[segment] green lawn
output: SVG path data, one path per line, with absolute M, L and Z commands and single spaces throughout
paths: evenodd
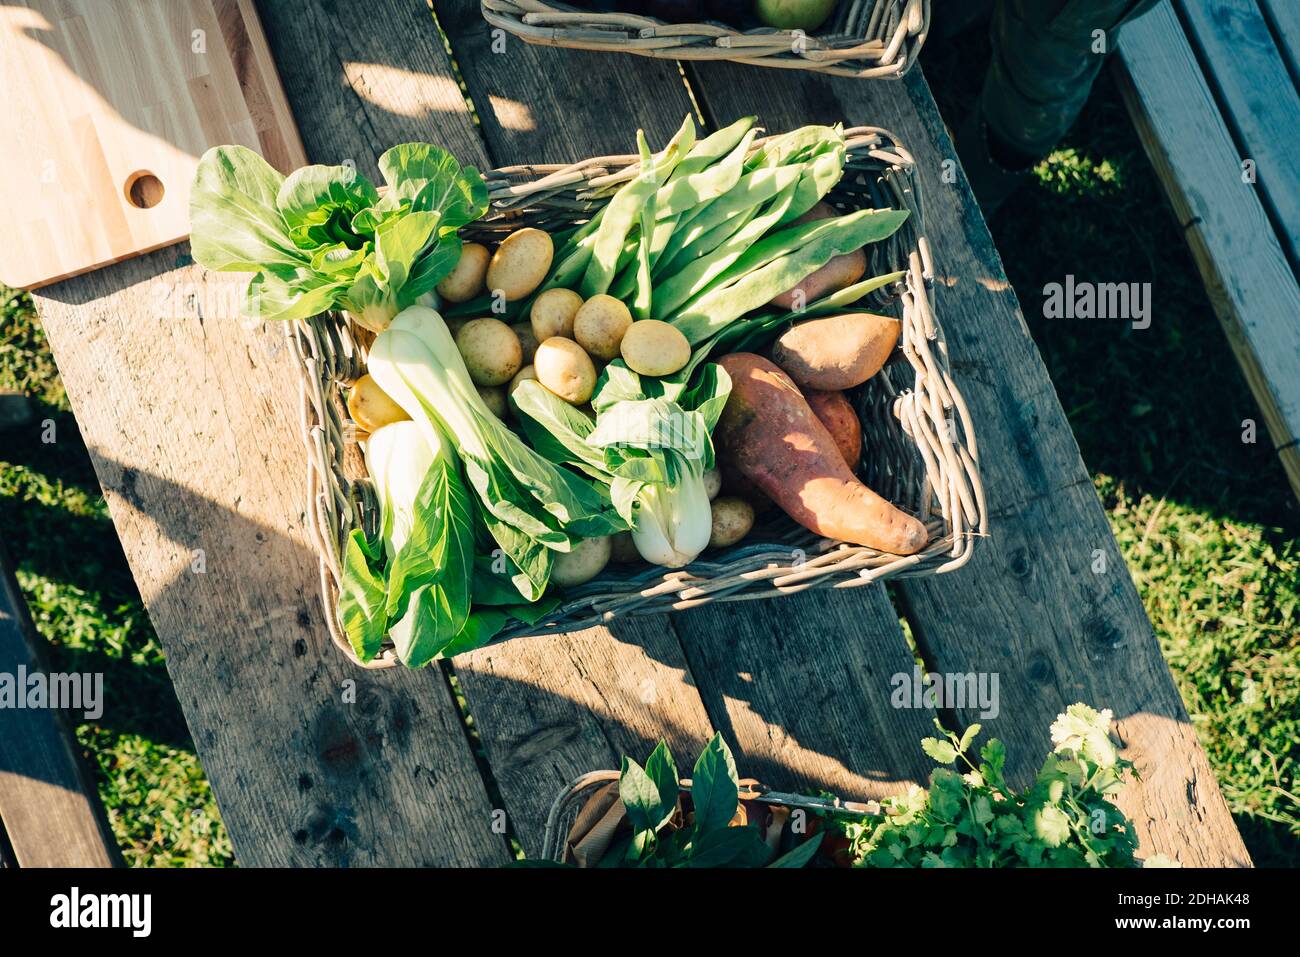
M 1059 150 L 992 222 L 993 233 L 1190 713 L 1257 864 L 1300 866 L 1300 820 L 1294 779 L 1300 751 L 1300 513 L 1264 434 L 1254 446 L 1241 442 L 1242 420 L 1260 417 L 1210 308 L 1185 245 L 1111 83 L 1103 77 L 1084 116 Z M 28 390 L 58 427 L 57 444 L 6 434 L 0 454 L 0 530 L 39 628 L 55 647 L 58 667 L 107 672 L 105 720 L 78 728 L 79 739 L 98 769 L 98 785 L 129 862 L 144 865 L 229 865 L 233 856 L 162 663 L 162 655 L 131 580 L 51 360 L 27 298 L 0 289 L 0 386 Z M 1141 332 L 1122 322 L 1042 319 L 1042 287 L 1069 272 L 1082 280 L 1153 282 L 1154 322 Z M 955 119 L 969 103 L 971 63 L 988 56 L 978 35 L 927 51 L 925 67 L 945 115 Z

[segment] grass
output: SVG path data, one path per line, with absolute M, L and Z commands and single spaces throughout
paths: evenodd
M 1294 780 L 1300 748 L 1300 513 L 1265 437 L 1253 445 L 1242 442 L 1242 420 L 1260 416 L 1215 319 L 1179 231 L 1111 82 L 1103 76 L 1087 109 L 1063 143 L 990 225 L 1184 700 L 1257 864 L 1300 866 L 1300 821 Z M 234 859 L 162 663 L 162 655 L 122 556 L 47 348 L 27 298 L 0 289 L 0 387 L 27 390 L 57 427 L 58 443 L 6 436 L 0 459 L 0 528 L 39 628 L 55 647 L 57 667 L 105 670 L 109 700 L 104 722 L 79 726 L 78 738 L 98 770 L 98 786 L 129 862 L 144 865 L 229 865 Z M 1070 273 L 1082 280 L 1153 282 L 1153 323 L 1141 332 L 1122 322 L 1044 319 L 1041 314 L 1042 287 Z M 951 124 L 971 105 L 971 63 L 985 63 L 988 52 L 977 32 L 926 50 L 925 72 Z

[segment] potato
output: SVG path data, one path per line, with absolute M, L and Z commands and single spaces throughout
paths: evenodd
M 377 384 L 369 374 L 365 374 L 355 382 L 348 397 L 347 406 L 349 414 L 354 422 L 365 431 L 372 432 L 389 423 L 409 419 L 409 415 Z
M 461 255 L 452 271 L 437 284 L 436 290 L 441 297 L 453 303 L 467 302 L 479 294 L 482 290 L 490 256 L 488 249 L 480 243 L 465 243 L 462 248 Z
M 862 433 L 860 419 L 844 393 L 836 391 L 828 392 L 813 390 L 804 390 L 804 397 L 812 411 L 829 432 L 850 470 L 856 472 L 860 462 L 862 450 Z
M 574 405 L 580 406 L 590 400 L 597 379 L 595 367 L 587 353 L 573 340 L 560 337 L 552 337 L 539 344 L 534 361 L 534 368 L 538 381 L 551 392 Z
M 532 325 L 527 322 L 512 323 L 510 327 L 520 341 L 522 352 L 522 363 L 526 366 L 533 362 L 537 346 L 541 340 L 535 336 Z
M 855 387 L 879 372 L 897 344 L 901 326 L 897 319 L 868 313 L 854 313 L 814 319 L 793 326 L 778 337 L 771 350 L 772 360 L 803 390 L 837 391 Z
M 537 376 L 533 365 L 530 364 L 523 367 L 512 379 L 509 384 L 507 391 L 507 397 L 512 396 L 521 382 L 528 380 L 537 380 Z
M 551 237 L 544 231 L 532 227 L 512 232 L 499 246 L 491 258 L 486 271 L 486 282 L 489 292 L 501 294 L 506 301 L 517 301 L 531 294 L 544 280 L 551 266 L 554 251 Z
M 522 346 L 517 336 L 504 322 L 493 318 L 481 318 L 468 321 L 454 337 L 472 380 L 479 386 L 495 386 L 507 383 L 522 366 Z
M 666 376 L 683 368 L 690 359 L 691 349 L 686 337 L 676 328 L 665 322 L 649 319 L 633 322 L 621 340 L 620 352 L 627 366 L 639 374 L 651 376 Z
M 574 338 L 593 357 L 609 361 L 619 356 L 621 341 L 633 323 L 629 308 L 621 301 L 606 294 L 598 294 L 586 301 L 578 311 L 574 320 Z
M 642 558 L 636 546 L 631 531 L 626 531 L 610 536 L 611 550 L 611 560 L 616 563 L 623 564 L 641 562 Z
M 611 553 L 611 545 L 609 536 L 579 540 L 570 552 L 556 554 L 550 580 L 561 586 L 575 586 L 589 581 L 601 572 L 608 563 Z
M 497 386 L 490 387 L 476 386 L 477 391 L 487 407 L 497 418 L 504 418 L 507 411 L 506 393 L 504 388 Z
M 753 527 L 755 515 L 754 509 L 746 500 L 736 497 L 721 497 L 712 502 L 712 528 L 709 544 L 713 548 L 727 547 L 735 544 L 745 537 Z
M 530 312 L 531 327 L 538 342 L 557 336 L 574 338 L 574 319 L 583 302 L 581 296 L 573 290 L 562 288 L 554 288 L 542 292 L 533 303 Z
M 715 467 L 704 472 L 702 478 L 706 491 L 707 496 L 711 501 L 717 497 L 721 490 L 722 482 L 721 471 Z

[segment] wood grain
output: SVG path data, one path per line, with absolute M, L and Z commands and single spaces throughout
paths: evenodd
M 65 716 L 56 710 L 0 708 L 0 845 L 7 843 L 0 854 L 13 856 L 13 865 L 24 867 L 108 867 L 121 865 L 120 855 L 80 749 Z M 0 552 L 0 672 L 16 680 L 20 666 L 29 675 L 39 671 L 47 673 L 42 640 L 35 630 L 5 556 Z
M 753 111 L 772 129 L 835 120 L 888 127 L 914 153 L 925 199 L 926 226 L 938 270 L 938 315 L 946 333 L 953 372 L 971 410 L 992 517 L 990 539 L 980 543 L 970 564 L 954 574 L 902 581 L 898 589 L 925 659 L 939 673 L 998 673 L 1001 714 L 994 720 L 981 719 L 969 708 L 956 710 L 963 724 L 978 721 L 1008 744 L 1010 774 L 1021 783 L 1030 778 L 1048 747 L 1048 726 L 1065 705 L 1079 700 L 1115 710 L 1132 754 L 1140 755 L 1150 777 L 1128 787 L 1120 802 L 1137 819 L 1145 853 L 1167 853 L 1189 864 L 1244 864 L 1250 862 L 1192 728 L 1096 497 L 1065 417 L 964 177 L 952 185 L 942 181 L 943 161 L 956 156 L 920 71 L 887 86 L 803 75 L 774 78 L 728 64 L 695 64 L 687 70 L 708 117 L 722 119 Z M 1105 575 L 1091 573 L 1098 552 L 1107 562 Z
M 662 736 L 681 762 L 691 763 L 713 731 L 673 628 L 666 617 L 620 620 L 615 626 L 562 635 L 516 640 L 456 658 L 455 668 L 521 845 L 530 856 L 540 849 L 547 810 L 558 791 L 586 770 L 617 768 L 623 754 L 643 761 Z M 649 61 L 634 73 L 619 69 L 618 59 L 597 54 L 534 48 L 510 36 L 502 53 L 492 53 L 488 29 L 472 0 L 435 5 L 474 104 L 486 143 L 485 161 L 495 166 L 547 161 L 569 162 L 589 156 L 634 151 L 636 127 L 641 126 L 654 143 L 666 142 L 690 109 L 686 89 L 672 64 Z M 580 75 L 585 82 L 578 88 L 568 78 Z M 644 109 L 628 110 L 628 103 L 643 103 Z
M 173 243 L 189 235 L 189 190 L 199 156 L 210 146 L 236 142 L 257 150 L 282 171 L 302 165 L 306 159 L 250 0 L 177 0 L 162 4 L 145 0 L 29 0 L 0 6 L 0 129 L 0 161 L 7 173 L 0 183 L 0 199 L 18 228 L 20 242 L 5 243 L 0 261 L 0 279 L 16 287 L 35 287 Z M 130 200 L 131 185 L 142 172 L 153 176 L 138 193 L 149 208 Z
M 37 304 L 127 556 L 167 656 L 167 665 L 241 863 L 248 865 L 483 865 L 504 862 L 507 853 L 450 692 L 438 672 L 361 672 L 336 653 L 321 618 L 317 564 L 305 526 L 303 450 L 298 435 L 298 376 L 281 327 L 247 323 L 235 314 L 243 276 L 204 273 L 179 246 L 47 288 Z M 383 113 L 367 114 L 340 61 L 324 62 L 310 87 L 290 91 L 297 122 L 332 150 L 322 160 L 348 154 L 370 169 L 384 144 L 425 134 L 403 113 L 425 108 L 412 87 Z M 279 62 L 319 59 L 320 27 L 333 21 L 322 5 L 275 6 Z M 390 48 L 408 50 L 413 64 L 442 54 L 430 37 L 407 33 Z M 386 121 L 381 141 L 372 129 Z
M 1124 28 L 1116 69 L 1119 85 L 1141 139 L 1182 226 L 1212 304 L 1258 405 L 1295 495 L 1300 498 L 1300 337 L 1295 328 L 1300 313 L 1300 286 L 1255 185 L 1241 180 L 1241 155 L 1179 19 L 1167 5 L 1160 5 Z M 1293 162 L 1285 158 L 1283 170 L 1258 165 L 1259 172 L 1279 189 L 1297 193 Z M 1288 84 L 1270 94 L 1284 100 L 1292 90 Z M 1274 130 L 1272 134 L 1294 138 L 1294 129 Z
M 1293 265 L 1300 261 L 1300 189 L 1296 182 L 1294 148 L 1300 124 L 1300 97 L 1281 53 L 1256 0 L 1181 0 L 1177 6 L 1189 40 L 1236 142 L 1241 159 L 1250 159 L 1255 163 L 1256 181 L 1252 184 L 1270 212 L 1276 234 L 1280 237 Z M 1176 45 L 1164 51 L 1166 56 L 1180 48 Z

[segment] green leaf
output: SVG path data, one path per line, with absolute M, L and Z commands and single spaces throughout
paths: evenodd
M 381 155 L 378 166 L 390 189 L 389 196 L 398 201 L 409 199 L 413 212 L 440 212 L 444 226 L 454 229 L 476 220 L 486 212 L 488 204 L 487 187 L 478 171 L 472 167 L 462 167 L 453 155 L 445 149 L 425 143 L 408 143 L 394 146 Z
M 191 252 L 194 260 L 207 268 L 220 271 L 257 272 L 274 265 L 305 265 L 309 259 L 294 244 L 276 205 L 276 197 L 284 178 L 254 151 L 241 146 L 223 146 L 210 149 L 199 160 L 190 198 Z
M 647 764 L 654 765 L 655 776 L 631 759 L 623 757 L 619 782 L 619 793 L 630 823 L 636 833 L 656 833 L 672 816 L 678 796 L 676 773 L 665 745 L 662 741 Z
M 773 855 L 757 826 L 724 827 L 705 831 L 699 830 L 698 825 L 688 861 L 689 866 L 695 868 L 736 867 L 764 867 Z
M 379 652 L 386 630 L 386 589 L 382 573 L 374 567 L 378 562 L 377 549 L 368 542 L 360 529 L 354 529 L 348 539 L 344 550 L 338 607 L 339 617 L 353 650 L 362 661 L 370 661 Z
M 386 221 L 377 230 L 375 236 L 375 261 L 383 281 L 392 296 L 396 296 L 402 291 L 417 260 L 436 237 L 440 214 L 436 212 L 414 212 Z
M 353 232 L 351 222 L 356 213 L 378 201 L 379 197 L 373 185 L 352 167 L 313 165 L 297 169 L 285 179 L 278 190 L 275 204 L 295 243 L 301 248 L 310 250 L 320 246 L 342 243 L 357 249 L 364 240 Z
M 969 726 L 964 732 L 957 747 L 958 751 L 963 752 L 967 751 L 971 744 L 981 731 L 981 725 L 974 723 Z
M 289 267 L 270 267 L 254 276 L 246 289 L 243 310 L 247 316 L 264 321 L 293 321 L 313 317 L 330 309 L 342 287 L 306 270 Z
M 696 813 L 696 826 L 701 833 L 720 828 L 725 828 L 735 815 L 738 807 L 738 777 L 732 752 L 718 732 L 708 743 L 696 762 L 693 770 L 691 791 Z
M 927 737 L 921 740 L 921 749 L 932 759 L 942 764 L 952 764 L 956 759 L 957 755 L 956 750 L 951 742 L 931 737 Z
M 439 657 L 450 659 L 460 654 L 477 649 L 488 643 L 505 625 L 508 617 L 503 610 L 492 608 L 474 608 L 469 614 L 461 631 L 452 642 L 441 650 Z
M 819 832 L 795 847 L 769 865 L 770 868 L 802 868 L 814 857 L 822 842 L 826 831 Z

